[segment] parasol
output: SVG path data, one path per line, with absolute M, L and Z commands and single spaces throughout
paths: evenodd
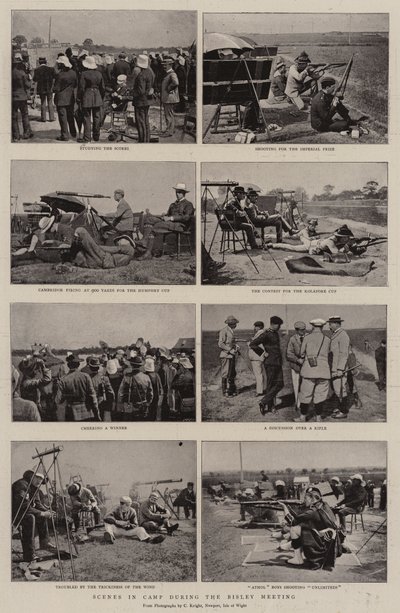
M 203 47 L 203 53 L 209 53 L 216 50 L 225 49 L 232 49 L 233 53 L 239 54 L 244 51 L 252 50 L 254 47 L 250 43 L 239 37 L 233 35 L 214 32 L 206 33 L 204 34 Z
M 85 204 L 79 199 L 73 196 L 62 194 L 55 192 L 53 192 L 48 194 L 41 196 L 41 200 L 52 207 L 55 207 L 67 213 L 80 213 L 86 209 Z

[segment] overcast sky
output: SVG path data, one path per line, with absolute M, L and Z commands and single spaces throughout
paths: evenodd
M 257 163 L 242 162 L 238 163 L 202 163 L 202 180 L 220 181 L 233 180 L 242 183 L 253 183 L 259 186 L 263 193 L 279 187 L 289 190 L 303 187 L 310 196 L 321 193 L 324 185 L 330 184 L 335 187 L 334 192 L 340 192 L 346 189 L 356 190 L 362 187 L 370 180 L 376 180 L 380 185 L 387 185 L 387 163 L 296 163 L 283 162 L 277 163 Z M 217 188 L 213 188 L 213 193 L 217 194 Z
M 112 346 L 132 344 L 139 337 L 143 337 L 155 346 L 172 347 L 179 337 L 195 337 L 195 305 L 187 304 L 37 304 L 19 303 L 11 306 L 11 349 L 25 349 L 36 343 L 48 343 L 54 348 L 76 349 L 85 346 L 97 346 L 100 339 Z
M 64 485 L 69 482 L 70 476 L 81 475 L 85 485 L 91 485 L 110 483 L 109 492 L 117 496 L 128 495 L 132 483 L 170 479 L 183 479 L 182 483 L 169 484 L 170 488 L 185 487 L 187 481 L 196 481 L 196 442 L 189 441 L 162 441 L 68 441 L 60 442 L 54 441 L 55 446 L 61 445 L 64 449 L 58 457 Z M 41 442 L 12 442 L 12 481 L 21 478 L 24 470 L 36 468 L 37 461 L 32 460 L 36 446 L 40 452 L 53 447 L 53 441 Z M 144 486 L 141 490 L 142 496 L 150 492 L 151 486 Z M 51 456 L 46 456 L 45 463 L 46 468 L 50 466 Z M 167 485 L 160 485 L 160 491 L 164 490 Z
M 293 324 L 297 321 L 304 321 L 310 329 L 308 323 L 311 319 L 318 318 L 327 319 L 334 315 L 340 315 L 344 320 L 343 327 L 348 329 L 367 328 L 386 328 L 386 307 L 373 305 L 278 305 L 202 305 L 202 330 L 218 330 L 225 326 L 224 322 L 228 315 L 234 315 L 239 321 L 238 329 L 252 329 L 254 321 L 261 320 L 268 326 L 271 315 L 279 315 L 284 321 L 283 329 L 293 329 Z
M 196 13 L 187 11 L 103 10 L 68 10 L 50 11 L 33 10 L 29 11 L 13 11 L 12 35 L 24 35 L 29 41 L 34 37 L 39 36 L 48 42 L 49 18 L 52 17 L 51 30 L 51 38 L 62 42 L 81 45 L 86 38 L 91 38 L 95 44 L 112 45 L 118 47 L 144 48 L 149 51 L 154 47 L 190 46 L 196 38 Z M 73 6 L 73 1 L 68 5 Z
M 360 13 L 354 14 L 334 12 L 327 7 L 327 12 L 323 14 L 313 13 L 258 13 L 204 14 L 204 21 L 205 32 L 221 32 L 234 34 L 269 33 L 295 33 L 328 32 L 336 31 L 343 32 L 351 31 L 355 32 L 388 31 L 389 27 L 389 21 L 388 14 Z
M 147 207 L 152 212 L 157 214 L 166 213 L 169 205 L 175 200 L 175 192 L 172 188 L 178 183 L 185 183 L 190 192 L 187 196 L 194 204 L 195 192 L 195 165 L 189 162 L 93 162 L 71 161 L 14 161 L 12 165 L 11 194 L 18 197 L 18 210 L 22 212 L 22 203 L 39 201 L 41 196 L 54 191 L 70 191 L 88 193 L 94 193 L 111 196 L 111 200 L 107 199 L 91 199 L 91 205 L 101 213 L 113 212 L 118 204 L 113 199 L 114 189 L 119 188 L 125 189 L 125 198 L 135 212 L 144 211 Z
M 339 469 L 349 467 L 376 466 L 382 468 L 386 467 L 386 442 L 357 442 L 353 441 L 343 442 L 338 441 L 330 442 L 242 442 L 243 470 L 268 470 L 291 468 L 297 470 L 304 468 L 313 468 L 322 469 L 326 467 Z M 240 470 L 239 449 L 239 442 L 202 442 L 202 472 L 225 470 Z

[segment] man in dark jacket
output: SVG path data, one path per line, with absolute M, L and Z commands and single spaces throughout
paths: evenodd
M 259 248 L 256 241 L 253 224 L 251 222 L 245 209 L 245 204 L 246 192 L 242 186 L 235 186 L 233 190 L 234 198 L 227 203 L 224 210 L 224 215 L 229 223 L 228 227 L 232 227 L 235 231 L 240 230 L 244 231 L 246 234 L 248 242 L 253 250 Z
M 28 139 L 34 137 L 30 125 L 28 111 L 28 106 L 27 102 L 29 98 L 31 86 L 31 81 L 30 77 L 26 72 L 24 64 L 21 58 L 21 60 L 14 61 L 12 69 L 12 137 L 13 141 L 20 141 L 19 119 L 18 115 L 21 114 L 23 133 L 22 139 Z
M 336 80 L 330 77 L 321 79 L 321 91 L 313 97 L 311 103 L 311 114 L 310 116 L 312 128 L 319 132 L 339 132 L 348 130 L 351 124 L 351 121 L 348 109 L 342 103 L 335 95 Z M 335 115 L 340 115 L 341 119 L 334 119 Z
M 98 357 L 92 356 L 88 359 L 89 374 L 97 397 L 98 405 L 101 419 L 103 420 L 105 411 L 111 412 L 115 398 L 114 392 L 107 375 L 100 374 L 100 361 Z
M 41 486 L 45 481 L 44 475 L 28 470 L 23 473 L 23 478 L 16 481 L 12 484 L 12 521 L 14 528 L 20 527 L 22 531 L 21 538 L 24 562 L 31 562 L 37 559 L 35 552 L 35 533 L 37 528 L 39 535 L 39 545 L 40 549 L 51 551 L 55 550 L 54 546 L 49 540 L 49 534 L 47 520 L 52 517 L 52 512 L 41 504 L 39 491 Z
M 39 95 L 41 103 L 41 121 L 46 123 L 46 105 L 47 105 L 49 116 L 49 121 L 51 122 L 55 121 L 53 101 L 52 98 L 54 81 L 56 76 L 53 68 L 47 65 L 47 61 L 45 57 L 39 57 L 39 66 L 34 70 L 33 81 L 37 83 L 37 94 Z
M 143 224 L 144 228 L 142 241 L 146 248 L 146 252 L 140 259 L 151 259 L 154 240 L 156 234 L 166 234 L 170 232 L 183 232 L 189 229 L 194 217 L 194 208 L 192 203 L 186 199 L 186 195 L 189 191 L 184 183 L 177 183 L 174 188 L 176 195 L 176 200 L 169 207 L 166 215 L 158 216 L 147 214 L 144 219 Z
M 192 519 L 196 519 L 196 494 L 194 490 L 194 482 L 188 482 L 187 487 L 181 490 L 177 497 L 173 502 L 173 506 L 178 508 L 182 506 L 184 510 L 185 518 L 189 520 L 191 510 L 192 514 Z
M 83 139 L 78 139 L 78 142 L 90 142 L 93 135 L 93 141 L 98 142 L 100 137 L 100 128 L 101 124 L 103 99 L 105 95 L 105 88 L 103 78 L 101 73 L 97 68 L 96 62 L 94 56 L 89 56 L 84 59 L 82 63 L 84 70 L 80 76 L 78 92 L 78 99 L 82 107 L 84 120 L 84 134 Z
M 118 57 L 119 58 L 113 65 L 112 74 L 114 82 L 116 82 L 119 75 L 123 74 L 130 77 L 131 70 L 130 66 L 126 58 L 127 57 L 125 52 L 121 52 Z
M 56 77 L 54 85 L 54 92 L 55 94 L 54 101 L 57 108 L 57 112 L 60 125 L 61 134 L 56 140 L 63 141 L 68 141 L 70 136 L 75 139 L 77 134 L 76 129 L 74 115 L 75 93 L 75 89 L 77 85 L 77 77 L 76 73 L 72 68 L 71 64 L 66 56 L 60 56 L 57 60 L 57 64 L 60 69 Z
M 117 420 L 131 421 L 134 419 L 142 420 L 147 419 L 149 410 L 154 396 L 153 387 L 150 379 L 148 375 L 142 371 L 143 362 L 141 357 L 137 356 L 130 359 L 130 368 L 125 372 L 118 392 L 117 411 L 122 418 Z
M 351 477 L 352 485 L 345 491 L 345 495 L 342 501 L 335 507 L 334 511 L 339 516 L 341 528 L 344 534 L 346 534 L 346 516 L 361 512 L 364 508 L 367 501 L 367 493 L 365 489 L 365 483 L 361 474 L 356 474 Z
M 70 354 L 67 358 L 67 365 L 69 369 L 69 373 L 63 377 L 58 383 L 58 387 L 55 399 L 56 406 L 64 402 L 66 403 L 66 421 L 101 421 L 98 408 L 98 404 L 97 397 L 91 379 L 89 375 L 78 370 L 79 366 L 82 361 L 78 355 Z
M 172 536 L 173 532 L 179 527 L 179 523 L 171 524 L 170 520 L 171 514 L 169 510 L 159 504 L 158 505 L 159 496 L 156 492 L 152 492 L 147 500 L 142 503 L 140 509 L 140 514 L 142 519 L 141 526 L 150 532 L 160 531 L 161 532 L 167 532 L 168 535 Z
M 387 363 L 386 350 L 386 340 L 382 340 L 379 346 L 375 351 L 375 358 L 378 375 L 378 381 L 376 384 L 379 390 L 382 391 L 386 389 L 386 376 L 387 366 L 386 361 Z
M 140 68 L 140 72 L 136 77 L 133 88 L 133 104 L 135 108 L 135 115 L 138 133 L 138 142 L 150 142 L 150 135 L 149 112 L 155 77 L 153 72 L 149 65 L 149 59 L 147 55 L 139 55 L 137 59 L 137 67 Z
M 251 341 L 249 346 L 256 354 L 260 355 L 265 354 L 264 364 L 266 373 L 267 381 L 266 393 L 259 403 L 260 410 L 263 415 L 267 412 L 275 412 L 276 396 L 283 387 L 284 383 L 283 379 L 282 362 L 282 357 L 280 343 L 279 331 L 283 321 L 279 316 L 272 316 L 270 319 L 270 326 L 266 331 L 259 336 Z
M 145 358 L 144 371 L 151 380 L 153 391 L 153 398 L 150 404 L 148 412 L 148 419 L 152 421 L 161 421 L 161 412 L 164 394 L 164 392 L 159 374 L 155 370 L 155 356 L 149 356 Z

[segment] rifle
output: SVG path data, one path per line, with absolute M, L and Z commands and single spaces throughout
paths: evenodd
M 336 87 L 331 105 L 331 109 L 334 109 L 337 105 L 339 101 L 343 99 L 351 69 L 352 68 L 354 55 L 353 54 L 346 66 L 345 70 L 339 83 Z

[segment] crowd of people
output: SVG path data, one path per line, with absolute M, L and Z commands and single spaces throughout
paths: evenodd
M 289 338 L 285 356 L 290 368 L 295 408 L 300 414 L 293 421 L 304 422 L 314 418 L 317 422 L 327 418 L 346 420 L 351 407 L 362 409 L 362 401 L 359 394 L 356 379 L 360 365 L 354 352 L 350 338 L 343 326 L 344 320 L 335 314 L 327 319 L 313 318 L 309 323 L 312 328 L 308 329 L 306 323 L 300 320 L 294 323 L 294 334 Z M 220 358 L 223 395 L 227 397 L 236 396 L 238 392 L 236 384 L 236 369 L 237 359 L 241 355 L 240 342 L 248 344 L 248 363 L 256 381 L 256 395 L 259 399 L 259 407 L 262 414 L 275 413 L 282 401 L 277 396 L 284 386 L 283 369 L 284 358 L 281 346 L 280 329 L 284 322 L 279 316 L 271 316 L 268 328 L 262 320 L 254 322 L 254 333 L 250 340 L 237 339 L 235 333 L 239 320 L 231 314 L 225 321 L 226 326 L 220 330 L 218 340 Z M 383 339 L 375 356 L 379 380 L 377 384 L 379 390 L 384 390 L 386 385 L 386 340 Z M 323 329 L 328 323 L 330 335 L 325 334 Z
M 94 269 L 110 269 L 128 265 L 131 260 L 150 260 L 154 253 L 154 244 L 156 237 L 172 233 L 179 234 L 192 231 L 195 219 L 195 210 L 192 203 L 186 198 L 189 191 L 184 183 L 178 183 L 174 186 L 175 200 L 167 208 L 165 214 L 155 216 L 148 208 L 141 218 L 140 229 L 135 223 L 135 216 L 130 204 L 126 201 L 124 189 L 119 188 L 114 191 L 114 199 L 117 204 L 115 214 L 111 222 L 100 220 L 100 234 L 94 238 L 82 217 L 82 225 L 75 219 L 69 224 L 61 222 L 62 215 L 58 209 L 53 209 L 52 215 L 40 218 L 37 227 L 33 229 L 26 238 L 26 246 L 15 249 L 12 254 L 12 265 L 21 260 L 35 259 L 40 248 L 50 244 L 63 250 L 63 261 L 71 263 L 78 267 Z M 140 232 L 142 238 L 138 238 Z
M 13 419 L 19 421 L 138 421 L 194 420 L 195 416 L 195 352 L 185 350 L 173 352 L 164 347 L 153 347 L 141 337 L 136 342 L 124 347 L 115 348 L 103 347 L 103 353 L 87 356 L 85 365 L 77 352 L 68 352 L 66 359 L 56 356 L 48 345 L 34 345 L 30 354 L 19 361 L 18 368 L 12 365 Z
M 81 143 L 99 142 L 101 129 L 104 125 L 107 115 L 126 110 L 128 103 L 133 103 L 138 143 L 150 143 L 149 108 L 157 102 L 164 109 L 165 129 L 156 131 L 161 138 L 169 138 L 174 135 L 176 127 L 175 112 L 185 112 L 188 101 L 195 98 L 196 70 L 195 58 L 190 51 L 178 47 L 174 53 L 158 53 L 145 50 L 139 55 L 129 55 L 122 50 L 117 57 L 109 53 L 92 53 L 85 49 L 78 51 L 70 47 L 58 54 L 55 64 L 51 66 L 45 56 L 38 57 L 38 66 L 31 67 L 28 49 L 14 50 L 12 59 L 12 142 L 34 138 L 29 116 L 28 105 L 35 95 L 40 96 L 41 122 L 54 122 L 56 111 L 60 127 L 59 141 L 76 140 Z M 22 134 L 19 126 L 22 121 Z
M 12 499 L 12 522 L 14 531 L 20 531 L 23 557 L 23 561 L 30 563 L 39 559 L 38 551 L 59 553 L 60 545 L 57 537 L 55 544 L 50 539 L 49 522 L 53 527 L 63 525 L 75 542 L 79 542 L 79 534 L 83 533 L 86 539 L 89 530 L 103 530 L 104 541 L 109 544 L 113 544 L 117 538 L 123 537 L 135 539 L 145 543 L 156 544 L 163 542 L 167 536 L 173 536 L 180 526 L 174 519 L 174 512 L 155 489 L 142 501 L 134 500 L 128 495 L 122 495 L 117 506 L 107 510 L 95 486 L 84 485 L 79 481 L 74 481 L 65 487 L 61 494 L 55 491 L 52 483 L 46 475 L 37 471 L 26 470 L 21 478 L 14 482 L 11 489 Z M 196 499 L 193 482 L 189 482 L 176 498 L 184 506 L 186 520 L 192 510 L 192 518 L 195 519 Z M 39 547 L 36 546 L 36 534 L 39 538 Z

